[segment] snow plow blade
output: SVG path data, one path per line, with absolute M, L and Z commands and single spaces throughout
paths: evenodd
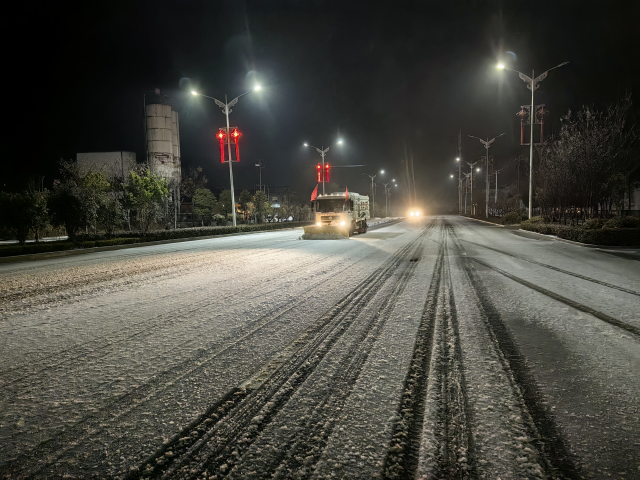
M 304 234 L 301 239 L 308 240 L 333 240 L 346 239 L 350 236 L 348 230 L 344 227 L 332 226 L 330 225 L 318 226 L 313 225 L 304 227 Z

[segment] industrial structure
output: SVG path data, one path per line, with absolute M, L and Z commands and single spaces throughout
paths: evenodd
M 168 104 L 159 99 L 154 101 L 155 103 L 145 104 L 145 124 L 147 161 L 153 173 L 168 180 L 172 184 L 179 183 L 181 176 L 180 138 L 179 127 L 179 114 Z

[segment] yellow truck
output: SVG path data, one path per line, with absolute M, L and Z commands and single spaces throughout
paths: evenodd
M 357 193 L 342 192 L 323 195 L 319 195 L 312 203 L 315 214 L 315 225 L 304 227 L 306 238 L 327 235 L 341 235 L 348 238 L 355 232 L 361 234 L 366 233 L 368 226 L 366 221 L 370 218 L 369 203 L 369 197 Z

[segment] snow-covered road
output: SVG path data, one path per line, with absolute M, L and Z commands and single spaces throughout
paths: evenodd
M 372 228 L 367 234 L 337 241 L 302 241 L 300 229 L 120 250 L 0 266 L 0 472 L 3 478 L 385 478 L 389 479 L 430 478 L 640 478 L 640 264 L 637 256 L 571 245 L 458 217 L 431 217 Z

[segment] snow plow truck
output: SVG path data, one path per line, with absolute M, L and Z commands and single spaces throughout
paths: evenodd
M 369 205 L 369 197 L 346 191 L 324 195 L 318 195 L 316 199 L 312 201 L 313 209 L 315 213 L 315 223 L 311 226 L 304 227 L 305 238 L 316 238 L 323 235 L 341 235 L 348 238 L 355 232 L 366 233 L 368 226 L 366 221 L 370 218 Z

